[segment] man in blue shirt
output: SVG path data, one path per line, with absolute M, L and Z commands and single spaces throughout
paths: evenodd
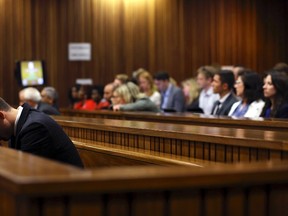
M 185 98 L 182 90 L 178 87 L 174 85 L 170 82 L 170 77 L 168 73 L 166 72 L 159 72 L 154 75 L 154 82 L 158 89 L 161 94 L 161 102 L 160 106 L 161 110 L 166 111 L 183 112 L 185 109 Z

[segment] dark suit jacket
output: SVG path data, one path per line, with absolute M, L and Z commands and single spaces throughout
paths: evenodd
M 36 110 L 31 108 L 28 104 L 23 104 L 23 109 L 17 125 L 15 137 L 11 138 L 10 147 L 19 150 L 41 156 L 61 162 L 81 167 L 83 167 L 83 165 L 77 150 L 74 145 L 70 139 L 63 130 L 52 118 L 45 114 Z
M 170 93 L 168 96 L 168 101 L 166 106 L 165 109 L 170 110 L 175 110 L 177 112 L 183 112 L 185 109 L 185 98 L 183 93 L 181 89 L 173 85 L 172 85 Z M 162 95 L 161 99 L 161 103 L 160 107 L 162 108 L 162 105 L 164 101 L 164 97 Z
M 231 93 L 222 104 L 220 108 L 217 112 L 216 115 L 225 115 L 227 116 L 233 104 L 238 101 L 238 100 L 233 93 Z M 214 109 L 216 108 L 217 104 L 218 101 L 216 101 L 213 107 L 211 115 L 212 114 L 214 113 Z
M 275 118 L 288 118 L 288 103 L 283 103 L 285 104 L 282 104 L 278 111 L 276 113 Z
M 56 108 L 51 105 L 46 103 L 40 102 L 39 104 L 38 102 L 37 110 L 38 110 L 45 113 L 49 115 L 60 115 L 60 113 Z
M 203 111 L 199 106 L 199 97 L 195 99 L 190 104 L 186 106 L 186 112 L 200 113 L 204 113 Z
M 275 116 L 271 118 L 288 118 L 288 102 L 287 102 L 285 103 L 284 103 L 280 106 L 275 114 Z M 266 117 L 265 114 L 267 110 L 267 109 L 271 107 L 271 104 L 267 104 L 267 102 L 262 111 L 261 117 Z

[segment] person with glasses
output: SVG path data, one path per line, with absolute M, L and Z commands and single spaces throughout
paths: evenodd
M 263 94 L 262 87 L 263 83 L 259 74 L 256 73 L 251 71 L 246 70 L 238 73 L 238 77 L 234 85 L 234 86 L 236 90 L 236 94 L 240 99 L 241 100 L 233 104 L 228 115 L 228 116 L 237 117 L 242 117 L 255 118 L 259 117 L 261 113 L 265 103 L 262 99 L 263 98 Z

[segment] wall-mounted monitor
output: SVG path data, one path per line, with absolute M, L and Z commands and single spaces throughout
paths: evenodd
M 46 84 L 46 71 L 44 61 L 38 60 L 25 60 L 21 61 L 17 61 L 16 64 L 16 77 L 20 86 L 26 87 L 27 86 L 40 86 Z

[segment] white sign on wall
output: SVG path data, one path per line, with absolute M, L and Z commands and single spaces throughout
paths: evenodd
M 68 48 L 68 52 L 69 58 L 68 56 L 69 61 L 90 61 L 91 59 L 91 43 L 69 43 Z
M 76 80 L 76 84 L 83 85 L 92 85 L 93 84 L 93 80 L 90 78 L 77 78 Z

